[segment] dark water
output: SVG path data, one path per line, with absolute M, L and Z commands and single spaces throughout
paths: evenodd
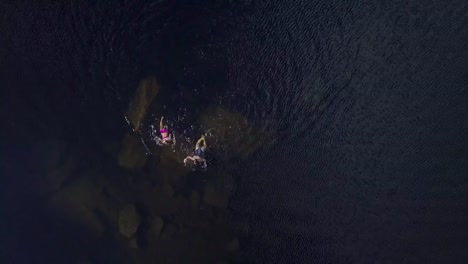
M 259 1 L 195 3 L 191 1 L 167 1 L 140 3 L 132 2 L 35 5 L 30 3 L 3 4 L 5 12 L 0 23 L 0 50 L 2 98 L 2 154 L 7 177 L 3 177 L 2 232 L 9 246 L 1 250 L 9 263 L 62 262 L 86 254 L 88 262 L 152 262 L 159 259 L 147 253 L 135 253 L 112 235 L 96 236 L 92 230 L 73 225 L 61 213 L 44 206 L 50 194 L 37 194 L 35 172 L 47 167 L 49 139 L 60 139 L 59 150 L 80 162 L 63 185 L 77 181 L 92 168 L 98 180 L 114 187 L 122 201 L 141 200 L 141 207 L 146 208 L 145 192 L 125 191 L 126 181 L 120 169 L 110 166 L 116 159 L 101 147 L 117 143 L 129 130 L 122 116 L 140 80 L 154 74 L 161 84 L 157 104 L 143 128 L 158 122 L 151 118 L 165 114 L 182 139 L 189 138 L 176 155 L 185 155 L 198 134 L 211 128 L 214 160 L 207 180 L 216 182 L 222 173 L 233 175 L 235 186 L 226 211 L 213 210 L 214 215 L 229 214 L 221 229 L 207 229 L 221 235 L 205 239 L 215 241 L 225 233 L 238 238 L 241 250 L 230 260 L 264 263 L 418 263 L 464 263 L 468 260 L 467 215 L 468 172 L 466 132 L 468 128 L 467 51 L 467 8 L 464 2 L 398 2 L 390 3 L 327 1 Z M 219 262 L 216 247 L 195 248 L 188 242 L 183 246 L 168 240 L 155 248 L 180 255 L 195 251 L 191 262 Z M 189 193 L 201 183 L 192 178 L 175 193 Z M 172 262 L 188 262 L 174 254 Z M 171 253 L 160 253 L 169 259 Z

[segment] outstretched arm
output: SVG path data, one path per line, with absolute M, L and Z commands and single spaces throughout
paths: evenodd
M 163 124 L 163 120 L 164 118 L 162 115 L 160 122 L 160 129 L 163 129 L 164 128 Z
M 203 146 L 207 146 L 206 145 L 205 139 L 203 134 L 200 139 L 196 142 L 196 146 L 195 147 L 196 149 L 199 148 L 203 141 Z

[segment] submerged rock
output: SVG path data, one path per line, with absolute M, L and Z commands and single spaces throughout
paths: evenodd
M 127 116 L 132 125 L 133 129 L 136 131 L 138 131 L 145 117 L 148 108 L 151 104 L 157 95 L 159 91 L 159 85 L 157 81 L 154 77 L 150 77 L 141 81 L 133 98 L 129 105 Z
M 60 213 L 71 220 L 76 222 L 93 232 L 99 235 L 104 231 L 105 226 L 101 219 L 103 218 L 110 221 L 117 216 L 117 206 L 110 200 L 106 196 L 102 195 L 101 187 L 91 180 L 96 175 L 90 175 L 90 177 L 86 177 L 80 178 L 71 183 L 64 188 L 52 195 L 48 204 L 51 209 Z M 100 212 L 100 217 L 95 213 Z
M 212 183 L 208 183 L 205 187 L 204 198 L 204 202 L 209 205 L 220 208 L 226 208 L 228 203 L 228 201 L 229 193 L 226 193 L 221 190 L 217 190 L 214 184 Z
M 128 243 L 129 247 L 134 249 L 138 248 L 138 243 L 136 238 L 132 238 Z
M 177 226 L 173 224 L 168 224 L 164 229 L 161 235 L 161 238 L 165 239 L 169 239 L 173 237 L 177 232 Z
M 191 208 L 194 209 L 194 210 L 199 208 L 200 204 L 200 196 L 198 192 L 194 191 L 192 191 L 190 196 L 190 200 Z
M 150 229 L 149 231 L 150 235 L 151 236 L 155 238 L 159 238 L 163 229 L 164 225 L 164 220 L 159 216 L 157 216 L 152 219 Z
M 31 168 L 28 172 L 32 174 L 31 181 L 26 182 L 28 186 L 34 186 L 34 190 L 40 195 L 49 194 L 58 191 L 62 186 L 72 175 L 77 165 L 77 159 L 67 151 L 67 147 L 66 143 L 60 140 L 52 139 L 48 139 L 43 141 L 40 141 L 33 145 L 31 150 Z
M 37 184 L 39 192 L 45 193 L 49 193 L 54 192 L 60 189 L 65 181 L 71 176 L 76 167 L 77 162 L 73 157 L 69 157 L 59 166 L 55 168 L 51 168 L 44 173 L 44 177 L 41 177 L 41 180 Z
M 227 251 L 232 252 L 237 251 L 239 248 L 239 240 L 235 238 L 236 239 L 233 239 L 227 244 L 226 249 Z
M 164 194 L 165 194 L 169 197 L 173 197 L 174 193 L 174 191 L 173 187 L 169 184 L 164 184 L 162 188 Z
M 132 237 L 137 231 L 141 220 L 136 208 L 133 204 L 128 204 L 123 207 L 119 214 L 119 219 L 118 223 L 119 227 L 119 232 L 123 235 L 128 238 Z
M 139 136 L 127 134 L 123 139 L 121 149 L 118 158 L 118 163 L 121 167 L 129 169 L 140 168 L 144 166 L 147 160 L 147 157 L 145 149 L 140 140 Z
M 209 182 L 205 185 L 204 198 L 204 202 L 209 205 L 220 208 L 227 208 L 229 198 L 235 189 L 235 183 L 233 177 L 229 174 L 225 172 L 220 172 L 217 178 Z

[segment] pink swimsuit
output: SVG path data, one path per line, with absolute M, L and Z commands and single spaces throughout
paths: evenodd
M 161 136 L 163 133 L 166 133 L 166 135 L 161 137 L 164 139 L 169 138 L 168 131 L 167 129 L 163 128 L 164 129 L 160 129 Z

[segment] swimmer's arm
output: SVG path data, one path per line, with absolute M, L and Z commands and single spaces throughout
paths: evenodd
M 201 138 L 203 142 L 203 146 L 206 147 L 207 145 L 205 138 L 204 134 L 203 136 L 202 134 Z
M 203 135 L 202 135 L 200 139 L 196 142 L 196 148 L 199 148 L 202 142 L 205 143 L 202 145 L 206 145 L 205 139 Z
M 164 118 L 162 115 L 160 122 L 160 129 L 161 129 L 165 128 L 163 126 L 163 118 Z
M 201 139 L 200 139 L 196 142 L 195 149 L 198 149 L 200 147 Z

